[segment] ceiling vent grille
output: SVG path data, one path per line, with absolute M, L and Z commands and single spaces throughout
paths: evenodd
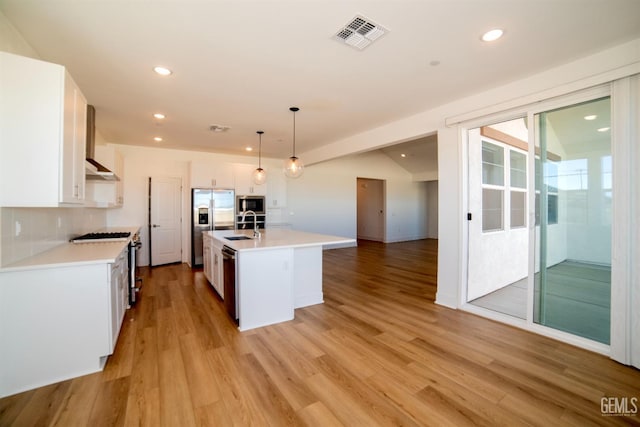
M 376 40 L 388 32 L 388 30 L 365 17 L 358 15 L 336 33 L 333 38 L 339 41 L 359 50 L 362 50 Z

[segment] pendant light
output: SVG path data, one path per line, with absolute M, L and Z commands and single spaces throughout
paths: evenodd
M 259 164 L 258 168 L 254 170 L 253 175 L 253 180 L 256 185 L 261 185 L 265 183 L 266 179 L 266 174 L 265 170 L 261 167 L 261 140 L 262 134 L 265 132 L 261 131 L 256 131 L 259 136 Z
M 292 156 L 285 160 L 284 167 L 284 172 L 287 177 L 293 178 L 297 178 L 301 176 L 304 170 L 304 166 L 302 162 L 295 154 L 295 113 L 300 109 L 297 107 L 290 107 L 290 109 L 293 113 L 293 149 Z

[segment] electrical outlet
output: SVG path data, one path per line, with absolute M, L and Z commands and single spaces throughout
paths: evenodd
M 21 233 L 21 223 L 19 221 L 15 221 L 15 237 L 18 237 Z

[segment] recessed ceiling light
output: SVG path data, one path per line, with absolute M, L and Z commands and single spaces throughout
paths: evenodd
M 486 42 L 489 42 L 494 41 L 500 38 L 504 34 L 503 30 L 499 29 L 493 29 L 489 31 L 488 31 L 482 35 L 481 39 Z
M 406 156 L 407 155 L 403 153 L 399 155 L 402 157 L 405 158 Z
M 169 69 L 165 67 L 160 66 L 156 66 L 155 68 L 154 66 L 154 71 L 158 74 L 163 76 L 167 76 L 172 74 L 172 71 Z
M 603 127 L 596 130 L 599 132 L 605 132 L 610 130 L 610 127 Z
M 157 113 L 153 114 L 153 117 L 157 119 L 164 119 L 166 116 L 164 114 L 160 113 Z
M 246 147 L 245 150 L 249 152 L 253 150 L 253 148 L 251 147 Z
M 590 121 L 594 120 L 598 117 L 595 115 L 588 115 L 583 117 L 585 118 L 583 119 Z
M 153 139 L 155 140 L 153 141 L 160 142 L 164 139 L 160 137 L 154 137 Z

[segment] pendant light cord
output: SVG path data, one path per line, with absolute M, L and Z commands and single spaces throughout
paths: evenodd
M 293 157 L 295 157 L 295 152 L 296 134 L 296 113 L 294 110 L 293 119 Z
M 290 107 L 290 111 L 294 112 L 293 113 L 293 149 L 292 158 L 296 158 L 295 153 L 296 130 L 296 112 L 300 110 L 299 109 L 298 107 Z
M 261 142 L 262 134 L 263 133 L 259 132 L 259 169 L 261 169 Z

